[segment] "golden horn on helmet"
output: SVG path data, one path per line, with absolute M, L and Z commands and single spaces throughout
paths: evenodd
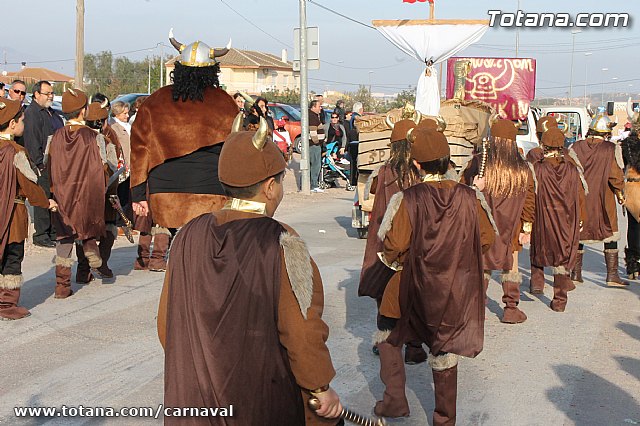
M 415 125 L 419 124 L 422 118 L 422 114 L 417 110 L 415 110 L 413 118 L 413 121 L 417 124 Z
M 225 48 L 211 48 L 210 51 L 210 58 L 215 59 L 216 57 L 220 57 L 226 55 L 229 51 L 231 47 L 231 38 Z
M 242 112 L 238 113 L 233 122 L 231 132 L 233 133 L 242 131 L 243 129 L 244 114 Z
M 262 117 L 260 117 L 260 123 L 259 127 L 257 131 L 254 135 L 252 139 L 252 143 L 257 149 L 261 151 L 264 147 L 268 139 L 268 126 L 266 120 Z
M 436 128 L 437 131 L 443 133 L 447 126 L 447 124 L 442 115 L 438 115 L 436 118 L 436 121 L 438 125 L 437 130 Z
M 627 113 L 629 121 L 633 121 L 633 119 L 634 113 L 631 101 L 631 97 L 629 97 L 627 101 Z
M 184 49 L 185 45 L 177 41 L 174 37 L 173 32 L 173 28 L 171 28 L 169 32 L 169 40 L 172 46 L 181 53 Z
M 386 116 L 385 121 L 385 122 L 389 129 L 393 130 L 394 126 L 395 126 L 393 122 L 391 120 L 389 112 Z
M 410 128 L 412 129 L 409 129 L 406 136 L 406 140 L 412 143 L 415 141 L 416 137 L 417 136 L 413 134 L 413 132 L 415 128 Z
M 513 123 L 517 130 L 519 130 L 522 125 L 522 121 L 520 120 L 516 121 L 518 122 Z
M 109 102 L 108 98 L 104 98 L 106 99 L 100 104 L 100 106 L 102 109 L 106 109 L 108 106 Z
M 588 104 L 586 110 L 587 108 L 587 111 L 591 118 L 593 118 L 595 114 L 594 110 L 591 108 L 591 104 Z

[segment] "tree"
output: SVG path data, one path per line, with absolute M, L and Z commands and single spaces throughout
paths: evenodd
M 415 91 L 408 89 L 409 90 L 404 90 L 397 95 L 395 100 L 388 105 L 391 109 L 404 107 L 408 103 L 409 103 L 415 106 L 416 98 Z
M 300 92 L 297 90 L 292 90 L 287 88 L 283 91 L 273 90 L 269 90 L 261 92 L 260 96 L 266 98 L 269 102 L 273 102 L 289 104 L 300 104 Z
M 369 112 L 373 112 L 377 111 L 378 106 L 379 102 L 374 98 L 372 96 L 370 91 L 368 87 L 361 84 L 356 92 L 348 92 L 345 94 L 351 102 L 350 101 L 351 106 L 356 102 L 362 102 L 365 111 Z M 350 109 L 349 104 L 346 108 Z

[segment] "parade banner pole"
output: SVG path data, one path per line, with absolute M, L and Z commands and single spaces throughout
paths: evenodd
M 309 155 L 309 119 L 308 80 L 307 53 L 307 37 L 306 14 L 306 0 L 300 0 L 300 35 L 298 40 L 300 51 L 300 95 L 301 117 L 301 159 L 300 163 L 301 183 L 301 192 L 306 195 L 310 195 L 310 178 Z

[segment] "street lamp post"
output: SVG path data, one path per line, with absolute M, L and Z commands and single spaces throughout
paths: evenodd
M 603 68 L 601 69 L 602 73 L 602 85 L 601 102 L 601 106 L 605 105 L 604 104 L 604 76 L 606 71 L 608 71 L 608 68 Z
M 369 71 L 369 90 L 371 96 L 372 90 L 372 77 L 373 71 Z
M 615 82 L 612 86 L 613 92 L 614 92 L 613 101 L 615 101 L 616 96 L 617 92 L 617 88 Z M 612 77 L 612 81 L 614 81 L 614 82 L 618 80 L 618 77 Z
M 580 33 L 582 31 L 578 29 L 571 31 L 572 37 L 572 46 L 571 61 L 570 78 L 569 99 L 569 103 L 570 107 L 572 105 L 573 85 L 573 75 L 574 61 L 575 39 L 576 34 Z
M 585 76 L 584 95 L 584 104 L 586 107 L 587 103 L 587 95 L 588 75 L 588 57 L 592 55 L 592 52 L 586 52 L 585 55 Z
M 148 55 L 147 61 L 148 59 L 148 94 L 150 94 L 151 84 L 151 59 Z M 149 53 L 152 53 L 152 51 L 153 50 L 149 49 Z

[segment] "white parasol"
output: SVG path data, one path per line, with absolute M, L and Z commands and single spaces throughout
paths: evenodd
M 374 20 L 373 25 L 382 35 L 401 50 L 424 64 L 427 68 L 421 74 L 418 82 L 416 96 L 416 109 L 427 115 L 437 116 L 440 108 L 440 99 L 438 83 L 438 74 L 434 65 L 446 60 L 480 39 L 488 29 L 489 20 L 444 20 L 429 19 L 427 20 Z

